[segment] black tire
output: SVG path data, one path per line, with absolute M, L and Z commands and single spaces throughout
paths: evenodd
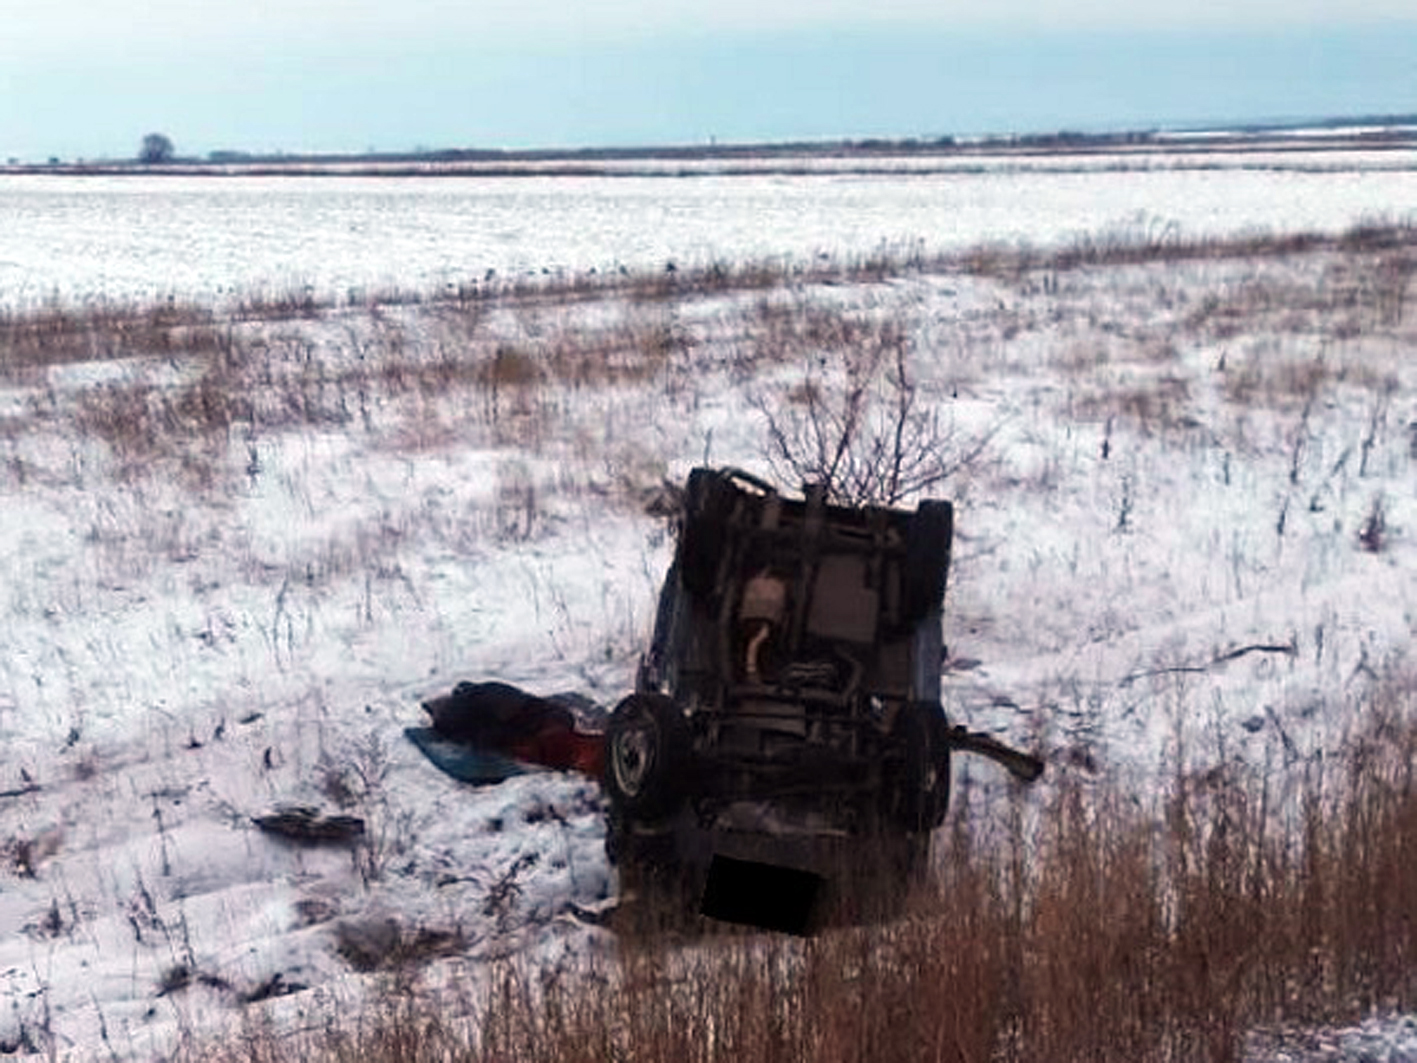
M 920 706 L 929 721 L 932 734 L 931 750 L 935 765 L 935 794 L 930 810 L 930 830 L 943 824 L 949 809 L 952 787 L 952 745 L 949 738 L 951 727 L 949 720 L 941 705 L 921 702 Z
M 927 834 L 942 823 L 948 810 L 951 768 L 949 747 L 943 736 L 947 725 L 941 710 L 933 703 L 909 702 L 902 706 L 892 730 L 892 756 L 884 796 L 884 817 L 889 827 L 911 834 Z
M 668 867 L 675 863 L 675 844 L 673 835 L 668 831 L 643 834 L 636 832 L 623 815 L 612 809 L 607 818 L 605 850 L 609 864 L 640 876 L 646 868 L 653 869 Z
M 622 822 L 662 820 L 670 816 L 682 805 L 687 792 L 685 776 L 691 747 L 687 726 L 678 708 L 670 698 L 659 695 L 638 693 L 625 698 L 609 717 L 606 732 L 605 788 L 616 817 Z
M 650 647 L 642 657 L 637 671 L 635 692 L 642 694 L 663 694 L 669 687 L 668 677 L 677 661 L 677 645 L 683 626 L 681 619 L 683 590 L 677 559 L 666 574 L 657 602 L 655 622 Z
M 702 600 L 709 600 L 713 594 L 736 491 L 721 475 L 709 469 L 697 468 L 691 472 L 686 485 L 686 518 L 679 550 L 678 561 L 682 585 L 692 595 Z
M 943 601 L 949 564 L 953 527 L 953 512 L 951 504 L 944 501 L 928 500 L 920 503 L 907 531 L 905 570 L 903 582 L 903 619 L 906 627 L 915 625 L 932 610 L 940 607 Z

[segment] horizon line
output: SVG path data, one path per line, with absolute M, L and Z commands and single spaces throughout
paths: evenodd
M 403 150 L 372 149 L 360 152 L 288 150 L 256 151 L 223 147 L 195 155 L 172 154 L 161 161 L 119 156 L 77 157 L 69 161 L 52 155 L 46 162 L 26 161 L 13 157 L 0 164 L 0 172 L 101 167 L 119 169 L 232 165 L 432 162 L 557 161 L 668 158 L 703 159 L 805 154 L 946 154 L 972 150 L 1044 149 L 1063 153 L 1122 147 L 1159 147 L 1216 146 L 1263 142 L 1270 137 L 1296 144 L 1301 133 L 1313 144 L 1340 147 L 1342 139 L 1365 146 L 1398 146 L 1417 139 L 1417 112 L 1226 120 L 1128 127 L 887 136 L 832 136 L 763 140 L 668 141 L 659 143 L 524 147 L 419 147 Z

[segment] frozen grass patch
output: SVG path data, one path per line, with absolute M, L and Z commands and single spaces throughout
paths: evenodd
M 1408 233 L 1403 227 L 1324 238 L 1187 245 L 1168 233 L 1108 236 L 1065 257 L 999 247 L 936 262 L 906 249 L 852 265 L 768 266 L 478 286 L 432 293 L 267 294 L 238 311 L 43 308 L 0 327 L 0 546 L 7 653 L 0 658 L 0 912 L 22 931 L 0 939 L 12 1025 L 0 1021 L 0 1044 L 150 1057 L 173 1043 L 193 1057 L 212 1051 L 206 1030 L 245 1017 L 232 1057 L 454 1058 L 1233 1059 L 1247 1027 L 1411 1004 L 1406 931 L 1405 774 L 1413 527 Z M 949 710 L 960 720 L 1049 753 L 1057 788 L 1035 805 L 972 773 L 938 846 L 939 895 L 914 898 L 905 923 L 795 943 L 680 933 L 673 949 L 651 938 L 614 960 L 568 907 L 609 893 L 594 787 L 540 779 L 472 793 L 436 774 L 402 736 L 423 697 L 463 678 L 500 678 L 544 693 L 575 689 L 607 707 L 630 689 L 671 547 L 676 486 L 694 463 L 732 464 L 791 483 L 828 469 L 850 424 L 866 470 L 903 473 L 864 487 L 894 495 L 917 459 L 945 472 L 914 491 L 955 499 L 960 522 L 947 605 Z M 288 804 L 363 820 L 359 848 L 284 849 L 253 829 L 251 817 Z M 322 1000 L 348 1004 L 329 1035 Z M 798 463 L 772 448 L 775 423 Z
M 976 809 L 957 809 L 932 889 L 913 898 L 902 921 L 799 940 L 706 927 L 625 940 L 613 958 L 510 959 L 433 988 L 418 979 L 390 983 L 380 1003 L 314 1032 L 282 1033 L 251 1016 L 234 1046 L 224 1050 L 195 1036 L 173 1058 L 284 1060 L 713 1060 L 1032 1060 L 1221 1061 L 1245 1058 L 1251 1030 L 1345 1021 L 1414 1003 L 1417 911 L 1408 885 L 1417 868 L 1411 837 L 1417 815 L 1410 681 L 1394 675 L 1368 706 L 1370 722 L 1349 737 L 1341 754 L 1286 777 L 1224 765 L 1182 770 L 1155 795 L 1128 794 L 1111 783 L 1061 780 L 1038 808 L 1005 797 L 981 830 Z

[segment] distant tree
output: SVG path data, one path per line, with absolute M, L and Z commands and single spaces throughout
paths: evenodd
M 142 140 L 139 156 L 139 161 L 150 164 L 170 162 L 173 157 L 175 150 L 173 142 L 169 137 L 161 133 L 149 133 Z

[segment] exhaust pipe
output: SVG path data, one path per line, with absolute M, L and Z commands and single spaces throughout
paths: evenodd
M 1033 783 L 1043 774 L 1045 763 L 1041 758 L 1014 749 L 983 733 L 970 731 L 960 724 L 951 728 L 947 733 L 948 744 L 950 749 L 978 754 L 993 760 L 1002 766 L 1023 783 Z

